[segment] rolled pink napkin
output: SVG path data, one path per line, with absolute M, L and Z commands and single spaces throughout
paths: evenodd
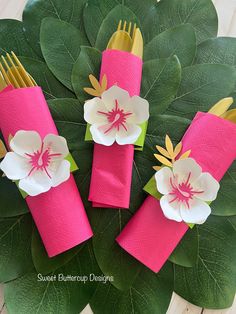
M 137 212 L 131 219 L 120 234 L 116 239 L 120 246 L 146 266 L 157 273 L 162 267 L 188 229 L 188 225 L 183 222 L 177 222 L 166 218 L 163 213 L 160 206 L 160 202 L 152 196 L 148 196 L 144 203 Z M 198 112 L 182 140 L 182 152 L 192 149 L 190 155 L 202 168 L 204 172 L 208 172 L 218 181 L 220 181 L 236 157 L 236 124 L 230 122 L 211 114 Z
M 50 258 L 72 248 L 90 238 L 93 234 L 79 193 L 72 174 L 71 173 L 70 179 L 55 188 L 53 188 L 47 192 L 33 197 L 27 195 L 26 200 L 41 237 Z M 16 89 L 8 87 L 0 93 L 0 127 L 7 144 L 10 133 L 13 137 L 17 131 L 22 130 L 31 131 L 33 130 L 38 132 L 42 139 L 49 134 L 59 135 L 40 87 L 36 87 Z
M 132 173 L 132 169 L 134 152 L 134 145 L 118 145 L 116 143 L 109 147 L 95 143 L 94 148 L 92 172 L 90 187 L 89 200 L 93 202 L 93 207 L 104 207 L 129 208 Z M 119 87 L 128 91 L 130 96 L 139 95 L 140 93 L 141 78 L 142 74 L 142 60 L 138 57 L 128 52 L 113 50 L 107 50 L 103 52 L 100 79 L 106 74 L 108 81 L 108 88 L 114 85 L 118 85 Z

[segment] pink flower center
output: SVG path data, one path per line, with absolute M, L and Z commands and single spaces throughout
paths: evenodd
M 28 175 L 29 176 L 35 171 L 45 171 L 49 178 L 51 178 L 51 177 L 48 171 L 48 168 L 53 157 L 58 157 L 62 155 L 59 153 L 50 154 L 50 147 L 48 147 L 45 151 L 44 149 L 44 145 L 43 143 L 39 152 L 39 150 L 31 154 L 26 153 L 26 157 L 27 155 L 30 159 L 29 162 L 32 166 L 32 167 Z
M 115 107 L 110 111 L 106 112 L 98 111 L 99 114 L 102 114 L 106 116 L 109 124 L 109 126 L 104 132 L 105 134 L 112 130 L 112 129 L 116 128 L 117 130 L 118 132 L 122 126 L 124 130 L 127 131 L 127 128 L 125 124 L 128 116 L 132 115 L 132 113 L 130 112 L 124 112 L 124 109 L 119 108 L 119 104 L 117 100 L 115 100 Z
M 189 210 L 190 206 L 190 201 L 193 199 L 194 195 L 203 193 L 203 191 L 195 191 L 190 183 L 191 171 L 188 175 L 186 182 L 178 183 L 177 176 L 176 178 L 175 176 L 173 181 L 171 177 L 170 179 L 170 183 L 172 187 L 172 191 L 168 194 L 173 196 L 173 199 L 168 203 L 172 203 L 177 201 L 179 203 L 183 203 L 186 205 Z

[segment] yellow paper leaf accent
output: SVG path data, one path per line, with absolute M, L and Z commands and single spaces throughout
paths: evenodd
M 171 157 L 167 150 L 163 148 L 162 147 L 157 145 L 156 148 L 162 155 L 170 159 Z
M 191 150 L 186 151 L 185 153 L 183 153 L 179 159 L 182 159 L 180 160 L 188 158 L 191 152 Z
M 2 140 L 0 140 L 0 159 L 4 158 L 7 153 L 7 150 Z
M 102 96 L 101 95 L 100 91 L 98 91 L 92 88 L 84 88 L 84 91 L 88 94 L 92 96 L 98 97 Z
M 174 152 L 173 147 L 172 141 L 171 140 L 169 136 L 167 134 L 165 140 L 166 148 L 172 159 L 172 157 Z
M 88 94 L 97 97 L 101 97 L 102 93 L 107 89 L 107 76 L 105 74 L 103 75 L 101 85 L 99 82 L 91 73 L 89 76 L 89 79 L 93 88 L 84 88 L 84 91 Z
M 163 167 L 159 166 L 153 166 L 153 169 L 156 171 L 158 171 Z
M 104 74 L 102 78 L 101 87 L 104 93 L 105 90 L 107 90 L 107 85 L 108 83 L 106 74 Z
M 161 155 L 157 154 L 154 154 L 155 158 L 159 161 L 164 165 L 169 166 L 167 167 L 172 167 L 172 163 L 167 159 Z
M 13 138 L 12 134 L 9 134 L 8 138 L 8 142 L 10 145 L 10 143 Z
M 229 108 L 233 103 L 233 101 L 234 101 L 232 97 L 227 97 L 229 98 L 225 98 L 216 103 L 209 111 L 209 113 L 213 114 L 217 116 L 221 116 L 225 113 L 226 113 Z
M 182 142 L 181 142 L 177 144 L 174 150 L 174 153 L 173 158 L 176 158 L 179 154 L 182 148 Z

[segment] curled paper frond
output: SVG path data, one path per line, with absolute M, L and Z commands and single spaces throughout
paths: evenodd
M 185 152 L 180 156 L 179 155 L 182 149 L 182 142 L 179 143 L 174 147 L 172 142 L 169 136 L 167 135 L 166 134 L 165 143 L 166 147 L 164 148 L 160 146 L 157 145 L 156 148 L 158 150 L 159 154 L 154 154 L 155 157 L 162 165 L 170 167 L 173 167 L 173 163 L 175 162 L 177 157 L 179 158 L 177 159 L 184 159 L 188 158 L 191 152 L 191 150 L 189 150 Z M 161 169 L 162 166 L 154 166 L 153 169 L 157 171 Z
M 4 158 L 7 153 L 7 150 L 2 140 L 0 140 L 0 159 Z
M 88 94 L 92 96 L 99 97 L 101 97 L 102 93 L 107 90 L 107 76 L 104 74 L 102 78 L 101 85 L 99 82 L 91 73 L 89 76 L 89 79 L 93 88 L 84 88 L 84 91 Z

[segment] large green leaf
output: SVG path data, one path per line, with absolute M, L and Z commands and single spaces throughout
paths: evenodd
M 199 247 L 198 260 L 196 264 L 193 268 L 187 268 L 179 266 L 175 266 L 175 291 L 190 302 L 202 307 L 208 308 L 219 309 L 230 307 L 234 299 L 235 293 L 236 271 L 236 233 L 231 223 L 225 218 L 211 216 L 202 226 L 194 226 L 198 229 L 199 235 Z
M 175 56 L 165 59 L 161 59 L 151 60 L 144 63 L 143 69 L 143 73 L 141 93 L 142 97 L 148 100 L 150 107 L 150 115 L 164 113 L 170 104 L 174 99 L 177 93 L 181 79 L 181 67 L 178 58 Z
M 181 84 L 176 98 L 169 108 L 168 112 L 177 115 L 186 116 L 184 117 L 192 118 L 197 111 L 208 111 L 216 102 L 232 93 L 236 84 L 236 70 L 232 67 L 227 65 L 213 64 L 200 64 L 192 66 L 183 69 Z
M 37 83 L 42 89 L 46 98 L 47 99 L 65 97 L 71 97 L 71 98 L 75 97 L 73 93 L 70 91 L 56 79 L 47 66 L 44 62 L 38 60 L 25 57 L 20 57 L 21 61 L 28 72 L 30 73 Z
M 229 216 L 236 215 L 236 195 L 235 191 L 236 187 L 236 163 L 235 161 L 223 178 L 220 183 L 220 189 L 217 198 L 211 205 L 212 213 L 213 215 L 224 216 Z
M 125 0 L 88 0 L 84 10 L 84 23 L 87 35 L 89 39 L 92 46 L 94 46 L 96 41 L 99 30 L 103 21 L 111 10 L 116 6 L 120 4 L 124 5 L 132 11 L 136 15 L 139 20 L 141 24 L 141 29 L 143 24 L 149 19 L 153 16 L 153 11 L 155 16 L 157 3 L 156 0 L 147 0 L 143 1 Z M 148 33 L 151 27 L 151 22 L 149 26 L 144 31 Z M 127 21 L 135 22 L 131 18 L 131 16 L 129 16 Z M 124 21 L 124 16 L 120 18 Z M 114 32 L 117 27 L 115 24 Z M 144 41 L 145 39 L 145 34 L 144 35 Z
M 84 92 L 83 88 L 86 87 L 92 87 L 89 79 L 89 75 L 92 74 L 99 80 L 99 76 L 101 61 L 101 52 L 98 50 L 94 48 L 88 47 L 81 47 L 81 51 L 77 60 L 73 68 L 72 75 L 72 85 L 78 99 L 83 103 L 87 100 L 90 96 Z
M 68 22 L 76 27 L 81 30 L 84 40 L 86 40 L 86 36 L 84 32 L 84 27 L 82 21 L 82 17 L 85 0 L 72 0 L 68 1 L 60 0 L 52 0 L 48 1 L 42 0 L 29 0 L 24 10 L 23 15 L 23 19 L 25 34 L 32 48 L 36 51 L 38 55 L 42 57 L 40 45 L 40 37 L 39 39 L 40 31 L 40 27 L 42 20 L 46 17 L 52 17 Z
M 209 39 L 201 43 L 198 47 L 196 57 L 194 62 L 198 64 L 203 63 L 226 64 L 231 65 L 236 65 L 236 38 L 224 37 L 218 37 L 220 38 L 215 38 Z
M 53 314 L 64 313 L 76 314 L 81 312 L 88 302 L 93 294 L 96 287 L 96 282 L 89 282 L 90 272 L 96 274 L 97 269 L 97 265 L 93 255 L 91 246 L 88 242 L 77 256 L 75 256 L 71 261 L 48 276 L 52 276 L 50 281 L 50 277 L 45 281 L 41 279 L 42 275 L 32 271 L 28 273 L 16 280 L 10 282 L 5 285 L 5 301 L 7 308 L 10 313 L 22 313 L 20 314 L 36 313 L 40 314 L 47 313 Z M 64 276 L 65 280 L 60 280 L 60 274 Z
M 14 183 L 5 177 L 0 177 L 0 217 L 11 217 L 27 213 L 28 212 L 28 208 L 25 201 L 21 195 L 15 183 Z
M 0 219 L 0 248 L 1 246 L 0 255 L 0 282 L 4 282 L 12 280 L 19 277 L 25 273 L 30 271 L 33 269 L 33 265 L 31 255 L 31 242 L 32 224 L 32 220 L 30 214 L 11 218 Z
M 163 0 L 158 3 L 156 10 L 153 10 L 149 17 L 146 20 L 145 25 L 143 25 L 143 28 L 148 35 L 146 38 L 149 41 L 156 35 L 168 29 L 178 25 L 187 23 L 192 24 L 195 30 L 197 38 L 198 43 L 217 35 L 218 25 L 218 20 L 216 10 L 211 0 Z
M 153 38 L 146 46 L 144 50 L 144 61 L 155 59 L 166 58 L 170 57 L 174 55 L 177 55 L 182 67 L 189 66 L 191 65 L 194 59 L 196 52 L 196 37 L 194 29 L 190 24 L 185 24 L 169 29 L 158 35 Z
M 185 267 L 193 267 L 196 263 L 198 256 L 199 244 L 198 233 L 198 229 L 194 227 L 193 229 L 189 229 L 180 242 L 169 258 L 169 260 L 175 264 Z
M 147 269 L 142 271 L 133 284 L 128 290 L 122 292 L 116 289 L 110 284 L 100 284 L 97 289 L 90 303 L 94 314 L 108 314 L 112 313 L 121 314 L 128 314 L 132 313 L 141 314 L 148 314 L 152 313 L 165 314 L 168 308 L 172 294 L 173 284 L 173 271 L 170 263 L 167 263 L 163 268 L 159 274 L 156 274 Z
M 99 30 L 96 41 L 95 46 L 97 48 L 102 51 L 106 49 L 108 42 L 112 35 L 116 30 L 120 20 L 132 21 L 132 23 L 136 23 L 137 26 L 140 26 L 140 22 L 136 16 L 130 9 L 123 5 L 119 5 L 109 12 L 109 13 L 103 21 Z
M 0 22 L 0 53 L 4 55 L 8 52 L 14 51 L 16 55 L 22 55 L 31 57 L 35 57 L 36 55 L 35 54 L 29 45 L 25 37 L 23 29 L 23 25 L 22 22 L 16 20 L 6 19 L 1 19 Z
M 80 51 L 80 46 L 85 43 L 82 36 L 80 31 L 72 25 L 64 21 L 59 20 L 54 18 L 44 18 L 41 25 L 40 36 L 40 42 L 43 55 L 49 68 L 56 77 L 69 89 L 73 90 L 71 82 L 71 76 L 73 67 L 79 55 Z
M 66 252 L 56 256 L 52 258 L 49 258 L 46 251 L 39 234 L 35 226 L 34 226 L 33 230 L 31 248 L 33 261 L 36 271 L 45 275 L 55 271 L 56 270 L 70 261 L 79 251 L 82 247 L 83 246 L 78 246 Z

